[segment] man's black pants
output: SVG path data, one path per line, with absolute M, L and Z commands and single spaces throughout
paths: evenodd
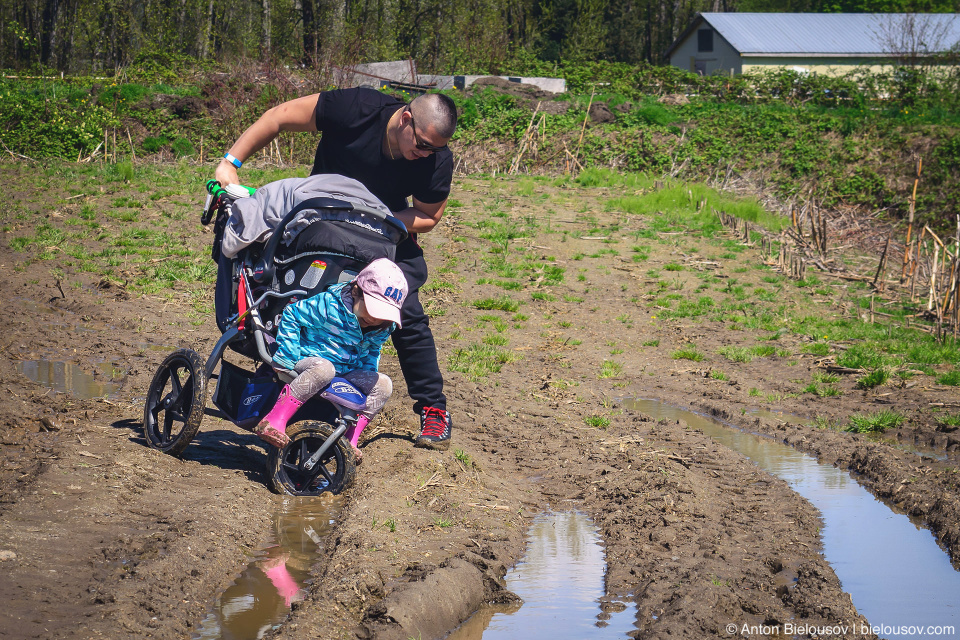
M 419 289 L 427 281 L 428 271 L 422 250 L 414 239 L 408 239 L 398 244 L 396 262 L 405 275 L 409 290 L 401 310 L 402 327 L 394 331 L 391 337 L 398 354 L 398 359 L 410 397 L 415 401 L 414 410 L 418 415 L 425 406 L 446 409 L 446 398 L 443 392 L 443 379 L 439 367 L 435 341 L 429 325 L 429 320 L 418 298 Z

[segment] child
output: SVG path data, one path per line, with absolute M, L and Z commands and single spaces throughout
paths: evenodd
M 367 396 L 366 406 L 360 413 L 355 427 L 349 428 L 343 436 L 351 442 L 358 464 L 362 455 L 357 445 L 362 431 L 381 409 L 392 393 L 392 380 L 377 371 L 382 346 L 393 330 L 401 324 L 400 309 L 408 291 L 405 277 L 399 267 L 389 259 L 381 258 L 370 263 L 353 281 L 332 286 L 324 292 L 288 305 L 284 310 L 278 327 L 277 350 L 273 358 L 273 368 L 296 375 L 295 379 L 283 388 L 276 404 L 254 430 L 264 441 L 281 448 L 290 442 L 285 430 L 288 421 L 302 404 L 326 387 L 335 375 L 346 378 Z

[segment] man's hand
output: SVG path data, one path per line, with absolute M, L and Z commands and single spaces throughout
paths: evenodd
M 215 177 L 222 187 L 225 187 L 230 184 L 240 184 L 236 167 L 231 163 L 225 159 L 222 159 L 215 172 Z
M 430 231 L 439 223 L 446 205 L 447 199 L 438 203 L 424 203 L 413 197 L 413 206 L 409 208 L 393 214 L 403 222 L 409 233 L 424 233 Z

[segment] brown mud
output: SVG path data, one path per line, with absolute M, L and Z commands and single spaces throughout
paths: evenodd
M 314 571 L 309 593 L 270 638 L 441 638 L 485 602 L 511 601 L 500 578 L 522 555 L 531 517 L 547 509 L 580 509 L 599 525 L 608 563 L 607 598 L 637 602 L 637 637 L 726 637 L 726 625 L 795 623 L 853 625 L 863 621 L 821 553 L 819 514 L 783 482 L 683 423 L 653 420 L 618 403 L 621 398 L 654 398 L 716 416 L 743 428 L 763 432 L 855 473 L 867 488 L 925 522 L 957 563 L 960 544 L 956 434 L 939 431 L 930 405 L 960 403 L 957 391 L 924 381 L 908 389 L 856 390 L 851 376 L 840 381 L 841 396 L 819 398 L 797 392 L 817 365 L 800 351 L 806 339 L 786 333 L 776 344 L 791 354 L 736 364 L 715 354 L 720 345 L 752 343 L 763 331 L 702 321 L 656 319 L 649 271 L 676 262 L 690 265 L 672 276 L 692 290 L 698 259 L 669 236 L 651 244 L 644 263 L 629 259 L 630 232 L 645 228 L 645 220 L 609 212 L 594 204 L 605 191 L 560 189 L 541 182 L 532 197 L 511 195 L 511 182 L 466 177 L 454 186 L 457 201 L 436 231 L 422 236 L 434 284 L 422 295 L 431 314 L 454 422 L 453 445 L 446 453 L 417 449 L 411 443 L 417 427 L 394 355 L 385 354 L 382 368 L 397 381 L 397 394 L 365 436 L 364 460 Z M 191 347 L 206 358 L 218 336 L 208 294 L 198 303 L 186 288 L 165 296 L 141 295 L 126 286 L 123 270 L 136 274 L 135 259 L 108 278 L 35 258 L 36 249 L 14 250 L 12 239 L 31 233 L 33 221 L 8 221 L 0 245 L 6 330 L 0 338 L 0 387 L 5 395 L 0 423 L 0 636 L 12 638 L 183 638 L 195 633 L 204 613 L 270 535 L 271 516 L 279 501 L 266 487 L 264 447 L 250 434 L 209 416 L 181 460 L 149 450 L 140 430 L 144 396 L 157 365 L 173 347 Z M 540 265 L 520 278 L 526 290 L 504 290 L 489 282 L 493 243 L 478 222 L 536 219 L 536 234 L 509 241 L 507 251 Z M 70 363 L 121 388 L 111 397 L 87 400 L 39 386 L 18 371 L 16 363 L 40 359 Z M 776 409 L 811 421 L 816 415 L 842 421 L 852 413 L 888 408 L 908 416 L 904 427 L 884 440 L 752 415 L 754 408 Z M 39 197 L 28 188 L 29 166 L 4 165 L 0 172 L 9 194 L 45 224 L 62 225 L 83 204 L 52 187 Z M 450 369 L 450 357 L 491 335 L 507 338 L 502 348 L 516 358 L 496 372 L 471 376 Z M 718 276 L 735 275 L 744 287 L 761 286 L 758 254 L 751 249 L 719 261 Z M 167 229 L 183 245 L 202 251 L 211 236 L 192 219 Z M 475 301 L 506 295 L 522 302 L 518 313 L 474 308 Z M 85 241 L 91 252 L 122 228 L 115 219 Z M 709 356 L 702 362 L 673 359 L 674 351 L 692 343 Z M 174 206 L 179 195 L 145 206 L 141 223 Z M 895 448 L 895 443 L 923 444 L 942 458 L 927 458 Z M 543 264 L 566 269 L 560 284 L 545 277 Z M 615 375 L 600 376 L 605 360 L 623 365 Z M 775 402 L 749 393 L 753 387 L 780 394 Z M 507 217 L 490 217 L 492 201 Z M 840 312 L 823 299 L 820 312 Z

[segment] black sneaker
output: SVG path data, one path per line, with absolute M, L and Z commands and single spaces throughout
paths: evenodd
M 421 424 L 420 433 L 415 442 L 415 447 L 427 448 L 437 450 L 445 450 L 449 447 L 452 427 L 449 411 L 432 407 L 425 407 L 421 413 Z

